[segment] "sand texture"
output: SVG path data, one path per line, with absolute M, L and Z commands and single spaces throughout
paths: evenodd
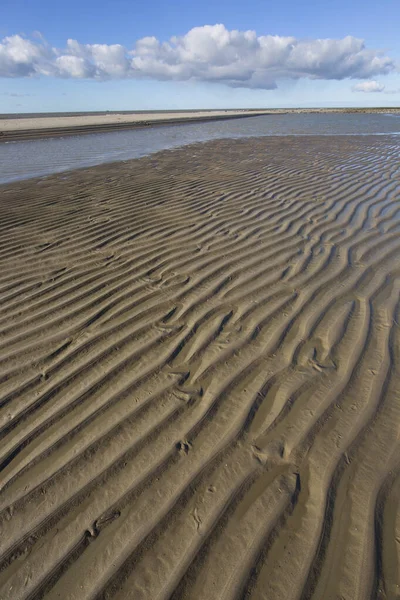
M 1 599 L 263 600 L 394 600 L 399 598 L 400 520 L 400 180 L 398 139 L 393 137 L 324 137 L 228 140 L 190 146 L 135 160 L 0 187 L 0 436 Z

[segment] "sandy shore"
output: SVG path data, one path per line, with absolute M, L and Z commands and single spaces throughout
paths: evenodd
M 400 114 L 400 108 L 371 108 L 317 109 L 257 109 L 182 111 L 138 112 L 134 113 L 124 112 L 118 113 L 112 112 L 102 113 L 74 114 L 50 116 L 28 116 L 0 115 L 0 141 L 13 141 L 45 137 L 50 137 L 112 131 L 131 128 L 156 126 L 189 122 L 201 122 L 266 115 L 281 114 L 299 114 L 304 113 L 317 114 L 340 113 L 387 113 Z
M 276 600 L 398 598 L 400 557 L 400 402 L 399 145 L 392 137 L 324 137 L 227 140 L 189 146 L 129 162 L 96 167 L 0 187 L 1 467 L 1 549 L 0 598 L 125 599 L 223 600 L 243 598 Z
M 179 123 L 239 118 L 268 114 L 269 111 L 239 110 L 220 110 L 218 111 L 207 111 L 157 112 L 126 114 L 128 113 L 111 113 L 90 115 L 41 117 L 0 118 L 0 141 L 14 141 L 20 139 L 27 139 L 48 136 L 102 132 L 128 128 Z

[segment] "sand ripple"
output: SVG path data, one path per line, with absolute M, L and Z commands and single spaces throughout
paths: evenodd
M 211 142 L 162 153 L 147 158 L 0 187 L 0 463 L 1 599 L 182 599 L 355 600 L 399 598 L 400 486 L 400 307 L 400 180 L 398 140 L 388 137 L 283 138 Z

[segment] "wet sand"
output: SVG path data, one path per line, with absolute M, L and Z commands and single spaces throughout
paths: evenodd
M 226 140 L 189 146 L 130 161 L 0 186 L 0 379 L 1 549 L 0 598 L 231 600 L 242 598 L 277 600 L 395 599 L 399 597 L 400 521 L 400 304 L 400 180 L 398 139 L 388 136 L 323 137 Z

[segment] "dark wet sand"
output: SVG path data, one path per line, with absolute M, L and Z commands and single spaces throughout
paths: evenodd
M 190 146 L 134 160 L 0 186 L 0 459 L 0 598 L 231 600 L 242 598 L 277 600 L 395 599 L 399 597 L 400 483 L 400 262 L 400 192 L 399 141 L 391 136 L 229 139 Z

